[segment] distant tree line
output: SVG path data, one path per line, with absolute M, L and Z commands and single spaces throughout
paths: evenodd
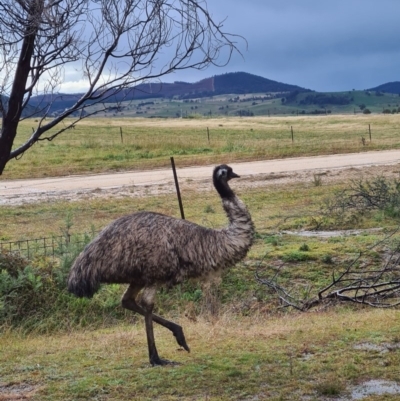
M 286 97 L 282 99 L 282 103 L 296 103 L 300 105 L 317 105 L 321 107 L 328 104 L 331 105 L 347 105 L 353 102 L 355 100 L 351 97 L 346 95 L 329 94 L 321 93 L 315 93 L 309 94 L 301 100 L 298 100 L 298 96 L 301 92 L 297 91 L 290 92 Z
M 310 105 L 314 104 L 317 105 L 322 106 L 326 104 L 335 105 L 347 105 L 353 102 L 353 98 L 345 95 L 340 95 L 322 94 L 318 93 L 316 94 L 308 95 L 298 103 L 304 105 Z
M 276 94 L 267 94 L 264 96 L 254 96 L 242 98 L 239 97 L 241 96 L 236 96 L 228 99 L 229 102 L 235 103 L 240 102 L 238 103 L 245 102 L 252 102 L 259 101 L 263 102 L 267 100 L 275 99 L 276 98 L 280 98 L 282 95 L 282 93 L 278 93 Z
M 155 104 L 154 101 L 149 101 L 147 102 L 142 102 L 137 105 L 138 107 L 142 107 L 148 105 L 153 105 Z
M 248 110 L 242 109 L 241 110 L 237 110 L 235 113 L 235 115 L 242 117 L 243 116 L 254 116 L 254 113 Z

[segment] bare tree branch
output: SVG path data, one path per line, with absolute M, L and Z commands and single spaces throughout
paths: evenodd
M 278 268 L 269 266 L 268 270 L 273 272 L 266 275 L 266 269 L 262 269 L 265 257 L 259 262 L 255 275 L 257 281 L 271 290 L 277 295 L 283 307 L 291 307 L 300 311 L 306 311 L 330 301 L 336 301 L 357 303 L 379 308 L 388 308 L 400 305 L 400 244 L 390 251 L 380 267 L 367 269 L 368 265 L 359 266 L 362 257 L 371 250 L 384 245 L 391 239 L 400 232 L 400 227 L 398 227 L 383 239 L 362 252 L 352 261 L 347 263 L 342 270 L 332 271 L 332 278 L 329 284 L 317 291 L 316 296 L 311 296 L 311 287 L 302 288 L 302 299 L 299 295 L 299 291 L 293 286 L 286 287 L 280 283 L 280 274 L 286 264 L 282 263 Z

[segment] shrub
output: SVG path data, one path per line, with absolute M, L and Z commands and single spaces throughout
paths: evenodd
M 344 392 L 344 388 L 343 384 L 337 381 L 337 379 L 331 378 L 331 380 L 327 380 L 324 382 L 318 384 L 314 387 L 319 395 L 327 397 L 335 397 L 335 398 L 342 394 Z
M 52 288 L 56 286 L 56 282 L 52 273 L 53 267 L 49 261 L 31 262 L 11 253 L 2 253 L 0 264 L 0 325 L 19 323 L 25 319 L 28 319 L 41 312 L 42 309 L 46 309 L 48 303 L 53 301 L 52 294 Z
M 281 237 L 276 235 L 268 235 L 260 234 L 256 233 L 256 238 L 262 239 L 265 244 L 270 244 L 274 246 L 282 245 L 281 244 Z
M 67 292 L 66 283 L 70 268 L 74 260 L 85 244 L 76 244 L 72 242 L 56 251 L 62 254 L 58 260 L 43 257 L 30 260 L 24 258 L 16 254 L 4 252 L 0 253 L 0 327 L 11 326 L 18 326 L 25 330 L 47 331 L 68 327 L 72 324 L 84 326 L 88 324 L 99 325 L 104 323 L 103 318 L 106 311 L 115 314 L 115 305 L 120 303 L 120 289 L 111 286 L 102 290 L 103 296 L 99 294 L 97 299 L 89 302 L 85 299 L 79 299 Z M 88 235 L 85 242 L 89 241 L 90 237 Z M 119 310 L 117 314 L 124 315 Z M 108 294 L 104 298 L 104 293 Z
M 322 260 L 323 263 L 329 264 L 333 264 L 333 259 L 331 255 L 330 254 L 327 254 L 323 255 L 321 260 Z
M 313 182 L 314 186 L 316 186 L 317 187 L 322 185 L 322 181 L 321 174 L 313 174 Z
M 349 188 L 338 192 L 331 198 L 326 200 L 322 210 L 322 214 L 331 218 L 340 226 L 350 226 L 359 221 L 365 215 L 374 211 L 382 211 L 386 216 L 398 219 L 400 216 L 400 180 L 396 179 L 389 179 L 385 177 L 379 176 L 369 180 L 365 180 L 361 179 L 352 181 Z
M 300 251 L 293 250 L 295 251 L 286 252 L 282 257 L 282 259 L 286 262 L 300 262 L 310 260 L 314 259 L 306 252 L 298 250 Z

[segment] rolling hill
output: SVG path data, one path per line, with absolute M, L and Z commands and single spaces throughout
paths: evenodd
M 177 81 L 173 83 L 164 83 L 158 82 L 152 83 L 140 84 L 133 88 L 123 90 L 117 93 L 109 92 L 105 95 L 105 102 L 115 103 L 119 102 L 153 98 L 162 98 L 171 99 L 175 97 L 182 99 L 189 99 L 213 96 L 214 95 L 234 94 L 269 93 L 285 93 L 294 91 L 303 92 L 310 92 L 310 90 L 294 85 L 282 83 L 251 74 L 242 72 L 237 72 L 218 75 L 192 83 Z M 51 97 L 47 95 L 33 97 L 30 102 L 31 106 L 39 109 L 50 104 L 50 113 L 59 112 L 71 106 L 80 98 L 81 94 L 64 94 L 60 93 Z
M 400 95 L 400 82 L 398 81 L 394 81 L 396 82 L 391 82 L 380 85 L 374 88 L 368 89 L 368 91 L 383 92 L 387 93 L 398 94 Z
M 400 113 L 400 82 L 389 82 L 368 90 L 324 93 L 314 91 L 294 85 L 286 84 L 244 72 L 236 72 L 217 75 L 193 83 L 178 81 L 171 83 L 156 82 L 143 84 L 118 92 L 108 91 L 104 97 L 104 102 L 110 105 L 108 112 L 102 111 L 100 115 L 113 117 L 117 115 L 155 117 L 170 117 L 204 115 L 232 115 L 249 116 L 253 115 L 322 114 L 363 113 L 367 112 L 378 113 Z M 41 115 L 44 108 L 50 107 L 50 114 L 56 115 L 77 102 L 82 94 L 58 94 L 32 97 L 24 116 L 32 116 L 37 109 L 36 117 Z M 100 107 L 88 103 L 88 112 L 100 112 Z

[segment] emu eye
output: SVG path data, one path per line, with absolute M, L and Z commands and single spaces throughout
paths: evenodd
M 220 178 L 223 177 L 227 177 L 228 171 L 227 173 L 227 169 L 223 168 L 224 169 L 220 169 L 218 173 L 218 177 Z

